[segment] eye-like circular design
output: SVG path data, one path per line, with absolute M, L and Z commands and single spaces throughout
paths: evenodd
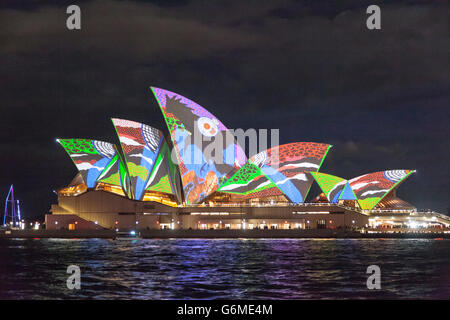
M 210 137 L 216 136 L 218 132 L 218 128 L 216 122 L 212 119 L 206 117 L 202 117 L 198 119 L 197 124 L 199 130 L 201 134 L 205 136 Z

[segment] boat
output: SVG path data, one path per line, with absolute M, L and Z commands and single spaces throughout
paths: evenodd
M 132 231 L 122 232 L 116 232 L 116 234 L 114 238 L 114 240 L 141 240 L 142 238 L 140 232 L 137 232 L 133 230 Z

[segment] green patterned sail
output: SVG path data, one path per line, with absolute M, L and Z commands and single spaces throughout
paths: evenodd
M 261 197 L 277 195 L 281 195 L 282 193 L 272 181 L 266 177 L 258 166 L 254 164 L 250 161 L 249 161 L 242 167 L 229 179 L 217 190 L 220 192 L 231 193 L 244 195 L 257 194 Z
M 164 140 L 157 158 L 156 158 L 154 166 L 152 171 L 150 174 L 145 190 L 148 191 L 155 191 L 175 195 L 179 201 L 180 200 L 177 194 L 177 190 L 175 181 L 175 172 L 176 168 L 171 161 L 170 156 L 170 151 L 167 144 Z
M 58 139 L 58 141 L 69 155 L 76 166 L 88 188 L 94 188 L 96 184 L 97 179 L 105 169 L 112 161 L 116 153 L 114 145 L 110 143 L 96 140 L 84 139 Z
M 347 180 L 343 178 L 328 174 L 316 172 L 309 172 L 314 178 L 323 192 L 327 197 L 328 200 L 332 203 L 337 203 L 340 198 L 342 192 L 347 183 Z
M 102 183 L 109 184 L 109 185 L 122 187 L 125 194 L 132 200 L 131 188 L 131 184 L 129 176 L 125 165 L 123 161 L 118 153 L 116 153 L 113 158 L 100 175 L 97 180 L 97 182 Z

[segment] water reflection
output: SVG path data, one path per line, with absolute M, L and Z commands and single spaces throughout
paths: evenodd
M 323 298 L 327 299 L 358 298 L 450 298 L 450 263 L 450 241 L 420 240 L 387 240 L 365 239 L 358 240 L 278 239 L 222 239 L 218 240 L 192 239 L 144 240 L 128 242 L 96 239 L 84 240 L 70 240 L 56 239 L 26 240 L 0 240 L 0 298 L 5 299 L 221 299 L 282 299 Z M 371 291 L 366 288 L 366 268 L 372 264 L 380 265 L 382 273 L 382 291 Z M 66 268 L 72 264 L 80 266 L 82 273 L 82 290 L 70 292 L 65 285 L 67 277 Z

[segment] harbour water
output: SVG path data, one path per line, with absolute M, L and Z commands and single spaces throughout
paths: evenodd
M 450 240 L 428 239 L 205 239 L 174 239 L 123 241 L 99 239 L 0 239 L 0 299 L 365 299 L 450 299 Z M 378 265 L 381 270 L 381 290 L 369 290 L 365 284 L 369 276 L 366 272 L 368 265 Z M 66 285 L 68 265 L 78 265 L 81 271 L 81 290 L 69 290 Z

